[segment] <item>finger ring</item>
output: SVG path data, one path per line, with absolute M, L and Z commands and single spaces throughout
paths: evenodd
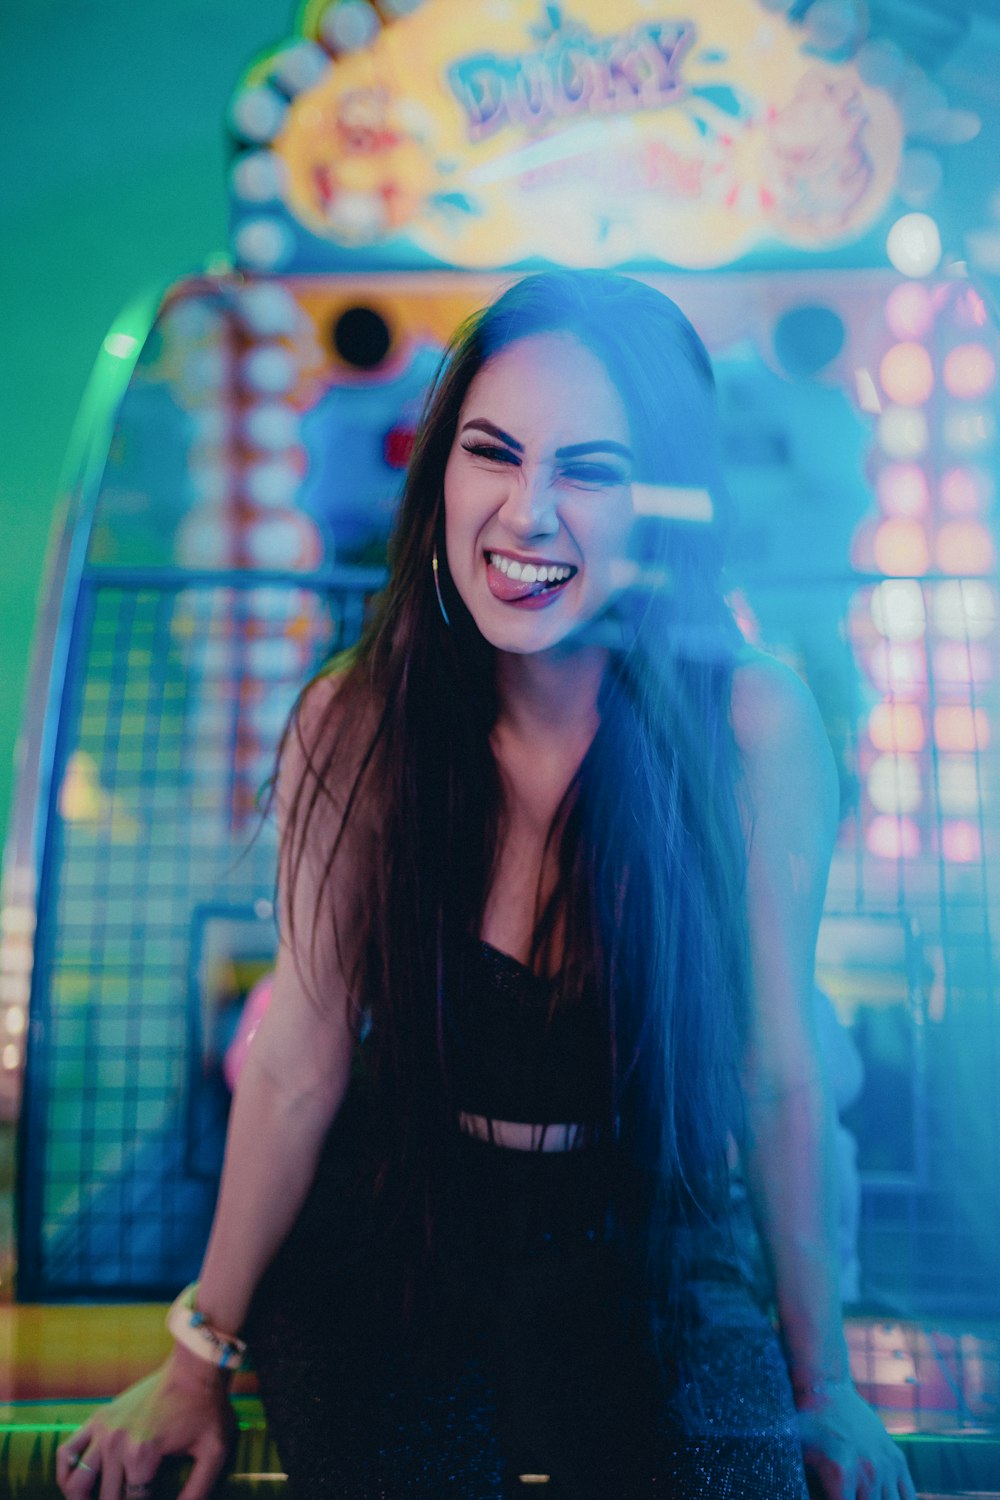
M 129 1500 L 145 1500 L 151 1493 L 151 1485 L 140 1483 L 131 1483 L 127 1484 L 125 1493 Z

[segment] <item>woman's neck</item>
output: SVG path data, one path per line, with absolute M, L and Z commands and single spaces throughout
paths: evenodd
M 574 650 L 552 651 L 529 655 L 498 653 L 496 678 L 499 703 L 497 730 L 503 735 L 511 735 L 521 742 L 563 742 L 569 745 L 587 747 L 599 723 L 597 703 L 608 655 L 606 650 L 596 647 L 582 647 Z

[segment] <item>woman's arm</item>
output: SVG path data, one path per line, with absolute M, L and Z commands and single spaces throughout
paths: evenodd
M 811 998 L 816 939 L 837 823 L 837 780 L 832 755 L 815 703 L 795 674 L 768 658 L 754 656 L 734 673 L 732 723 L 741 759 L 748 852 L 747 893 L 752 996 L 745 1073 L 746 1124 L 745 1169 L 754 1213 L 774 1277 L 780 1329 L 800 1417 L 806 1462 L 831 1500 L 885 1493 L 911 1500 L 913 1492 L 900 1454 L 851 1385 L 838 1291 L 837 1192 L 832 1145 L 833 1111 L 818 1051 Z
M 334 885 L 324 895 L 325 921 L 316 922 L 324 846 L 333 832 L 331 805 L 324 799 L 316 816 L 324 820 L 309 841 L 293 888 L 281 882 L 280 944 L 270 1005 L 250 1048 L 236 1091 L 228 1131 L 221 1187 L 199 1285 L 197 1307 L 209 1324 L 233 1335 L 241 1329 L 257 1282 L 294 1222 L 312 1181 L 323 1141 L 347 1090 L 354 1044 L 348 989 L 337 958 L 332 915 L 350 919 L 355 886 L 349 842 Z M 121 1484 L 149 1485 L 163 1456 L 185 1452 L 196 1458 L 181 1500 L 200 1500 L 208 1494 L 223 1463 L 232 1425 L 226 1402 L 227 1376 L 181 1346 L 175 1346 L 163 1368 L 101 1410 L 58 1451 L 57 1470 L 62 1493 L 71 1497 L 118 1492 Z M 294 725 L 282 761 L 277 796 L 279 825 L 284 830 L 292 797 L 312 773 Z M 321 681 L 312 690 L 299 717 L 306 745 L 334 686 Z

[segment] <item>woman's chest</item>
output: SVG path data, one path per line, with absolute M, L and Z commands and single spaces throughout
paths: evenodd
M 485 905 L 481 935 L 488 942 L 526 963 L 529 959 L 536 927 L 558 884 L 562 824 L 580 757 L 561 746 L 559 753 L 509 745 L 495 746 L 503 791 L 503 805 L 494 857 L 492 881 Z
M 493 879 L 484 908 L 481 937 L 496 948 L 527 964 L 531 957 L 532 940 L 538 917 L 555 888 L 558 866 L 556 851 L 547 843 L 545 833 L 525 823 L 510 822 L 502 832 L 495 858 Z

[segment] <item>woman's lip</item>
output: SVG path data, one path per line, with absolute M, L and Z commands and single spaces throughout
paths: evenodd
M 484 549 L 484 555 L 488 561 L 490 556 L 494 555 L 506 558 L 524 565 L 531 565 L 536 567 L 566 567 L 577 571 L 576 566 L 565 561 L 553 558 L 547 558 L 519 553 L 501 548 L 492 547 Z
M 540 584 L 537 580 L 530 582 L 511 579 L 486 559 L 486 581 L 491 595 L 502 603 L 532 608 L 539 608 L 555 602 L 576 575 L 575 570 L 568 578 L 557 584 Z

